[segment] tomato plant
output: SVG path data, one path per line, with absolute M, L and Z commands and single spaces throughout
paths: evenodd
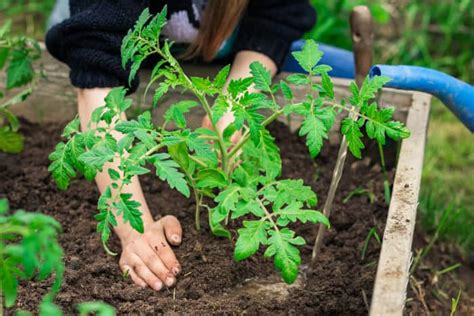
M 62 315 L 62 311 L 52 302 L 60 289 L 64 274 L 63 251 L 58 242 L 58 236 L 61 231 L 61 225 L 53 218 L 43 214 L 19 210 L 8 216 L 9 207 L 6 199 L 0 199 L 0 315 L 3 315 L 3 306 L 8 308 L 14 306 L 17 296 L 19 280 L 29 280 L 34 279 L 38 281 L 53 277 L 53 281 L 50 291 L 44 297 L 39 308 L 40 315 Z M 86 302 L 77 305 L 80 315 L 86 315 L 90 312 L 95 312 L 99 315 L 106 316 L 115 315 L 114 309 L 108 305 L 100 302 Z
M 60 142 L 50 157 L 52 162 L 49 168 L 59 188 L 67 189 L 71 179 L 81 172 L 87 179 L 93 179 L 96 173 L 104 169 L 104 164 L 115 160 L 121 162 L 118 170 L 106 169 L 113 182 L 102 194 L 98 202 L 97 227 L 105 246 L 119 215 L 138 232 L 144 231 L 139 204 L 130 194 L 121 192 L 134 176 L 149 173 L 152 165 L 157 176 L 188 198 L 193 195 L 196 205 L 196 227 L 200 229 L 200 211 L 207 210 L 211 230 L 215 235 L 230 238 L 232 233 L 225 227 L 230 220 L 244 219 L 235 246 L 234 257 L 238 262 L 253 255 L 261 248 L 266 248 L 264 255 L 273 258 L 275 266 L 287 283 L 295 282 L 301 260 L 298 248 L 306 242 L 291 229 L 291 223 L 307 222 L 329 224 L 329 220 L 313 208 L 317 205 L 317 196 L 302 180 L 281 179 L 281 157 L 273 137 L 266 127 L 279 117 L 295 113 L 304 117 L 299 133 L 306 141 L 310 156 L 317 156 L 339 112 L 353 113 L 342 120 L 341 131 L 347 138 L 350 152 L 359 159 L 364 145 L 362 140 L 364 128 L 368 137 L 384 144 L 386 136 L 396 140 L 408 137 L 409 132 L 402 123 L 392 120 L 394 108 L 378 109 L 377 104 L 372 102 L 377 92 L 389 79 L 381 76 L 366 80 L 360 90 L 355 83 L 350 84 L 351 96 L 347 101 L 336 102 L 332 81 L 327 73 L 332 69 L 326 65 L 317 65 L 323 54 L 313 40 L 307 41 L 303 49 L 292 54 L 308 74 L 293 74 L 277 83 L 272 83 L 270 72 L 259 62 L 251 63 L 251 77 L 233 80 L 224 88 L 231 67 L 224 67 L 213 79 L 188 76 L 170 50 L 172 43 L 167 40 L 160 42 L 160 32 L 166 21 L 166 9 L 153 18 L 146 9 L 122 42 L 122 61 L 124 67 L 130 66 L 130 81 L 134 78 L 142 63 L 148 56 L 156 54 L 162 58 L 153 69 L 147 91 L 160 79 L 154 92 L 153 107 L 158 104 L 161 97 L 171 90 L 191 92 L 194 98 L 174 103 L 164 114 L 164 123 L 160 126 L 154 125 L 150 111 L 145 111 L 136 119 L 125 121 L 120 116 L 131 106 L 132 101 L 126 98 L 126 89 L 122 87 L 114 88 L 105 99 L 105 104 L 94 111 L 87 131 L 79 132 L 79 118 L 75 119 L 66 126 L 64 132 L 65 142 Z M 196 107 L 202 107 L 212 123 L 212 129 L 197 128 L 193 130 L 187 126 L 186 114 Z M 227 111 L 233 111 L 236 120 L 223 131 L 218 131 L 216 124 Z M 296 101 L 290 84 L 307 87 L 311 90 L 303 101 Z M 229 139 L 236 130 L 242 130 L 242 137 L 235 145 Z M 284 105 L 277 102 L 276 93 L 282 93 L 285 100 Z M 261 92 L 257 93 L 247 91 L 253 84 Z M 321 84 L 314 82 L 314 75 L 321 75 Z M 121 133 L 121 137 L 114 137 L 111 133 Z M 355 106 L 360 112 L 352 110 L 350 106 Z
M 0 29 L 0 72 L 4 67 L 6 70 L 6 79 L 5 90 L 0 90 L 0 151 L 11 153 L 17 153 L 22 151 L 24 146 L 24 140 L 22 135 L 18 132 L 19 126 L 18 118 L 8 109 L 11 105 L 22 102 L 31 94 L 34 84 L 34 80 L 38 76 L 33 67 L 33 62 L 41 57 L 41 50 L 36 40 L 22 36 L 10 36 L 11 22 L 7 21 Z M 16 89 L 15 94 L 5 100 L 1 100 L 6 97 L 7 90 Z
M 38 213 L 31 213 L 20 210 L 16 211 L 13 215 L 7 216 L 8 206 L 7 200 L 3 199 L 0 202 L 0 290 L 3 295 L 5 307 L 10 307 L 15 303 L 17 294 L 18 280 L 25 280 L 34 278 L 38 280 L 43 280 L 54 275 L 54 281 L 50 292 L 44 297 L 42 305 L 42 310 L 55 308 L 52 302 L 55 295 L 60 289 L 64 268 L 62 261 L 63 252 L 58 243 L 57 238 L 61 228 L 59 223 L 51 217 Z

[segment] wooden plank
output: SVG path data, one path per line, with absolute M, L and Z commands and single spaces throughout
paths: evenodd
M 413 93 L 413 104 L 408 113 L 407 126 L 411 131 L 411 137 L 403 141 L 401 148 L 393 189 L 392 199 L 390 205 L 382 245 L 372 299 L 370 316 L 401 316 L 405 305 L 406 291 L 412 254 L 411 250 L 415 224 L 425 145 L 430 103 L 430 96 L 422 93 Z

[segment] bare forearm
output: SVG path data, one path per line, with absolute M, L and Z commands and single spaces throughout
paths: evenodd
M 237 53 L 234 59 L 230 73 L 228 78 L 228 82 L 233 79 L 244 78 L 250 76 L 250 64 L 255 61 L 262 63 L 265 68 L 270 70 L 272 78 L 277 72 L 277 67 L 273 60 L 264 54 L 253 51 L 242 51 Z M 251 89 L 254 90 L 253 86 Z
M 84 131 L 88 129 L 88 125 L 93 111 L 98 107 L 104 105 L 104 99 L 111 89 L 109 88 L 98 88 L 94 89 L 80 89 L 77 91 L 78 103 L 78 111 L 81 124 L 81 129 Z M 138 177 L 134 176 L 130 184 L 124 187 L 122 191 L 124 193 L 129 193 L 133 194 L 133 198 L 142 205 L 141 209 L 145 226 L 154 222 L 146 202 Z M 97 174 L 95 179 L 100 192 L 103 192 L 112 182 L 107 172 L 109 168 L 117 170 L 120 162 L 115 160 L 104 165 L 103 172 Z M 118 224 L 115 230 L 120 239 L 127 238 L 133 231 L 129 224 L 123 223 L 122 217 L 118 217 Z M 113 135 L 117 140 L 121 138 L 120 132 Z

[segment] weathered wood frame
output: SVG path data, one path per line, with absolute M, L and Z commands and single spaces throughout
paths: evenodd
M 386 225 L 373 293 L 370 311 L 371 316 L 389 316 L 402 315 L 406 296 L 406 291 L 412 254 L 411 247 L 413 238 L 423 162 L 424 150 L 430 105 L 430 96 L 422 93 L 401 91 L 390 89 L 384 89 L 378 100 L 381 106 L 394 105 L 397 110 L 397 119 L 405 121 L 412 133 L 411 137 L 403 141 L 401 148 Z M 31 121 L 45 123 L 57 121 L 64 122 L 73 118 L 76 112 L 75 93 L 69 82 L 67 67 L 55 61 L 46 52 L 42 60 L 44 69 L 47 74 L 47 78 L 41 79 L 35 92 L 25 103 L 13 106 L 12 110 L 17 114 L 26 118 Z M 172 93 L 169 98 L 164 98 L 160 107 L 155 110 L 154 116 L 159 120 L 167 107 L 178 98 L 187 98 L 189 94 Z M 189 66 L 185 68 L 189 74 L 212 76 L 217 72 L 218 68 L 214 66 Z M 350 81 L 341 79 L 334 79 L 335 91 L 338 98 L 349 96 L 350 92 L 348 88 Z M 133 96 L 139 104 L 151 104 L 151 95 L 142 101 L 143 87 Z M 190 120 L 190 125 L 195 126 L 199 124 L 204 112 L 195 114 Z M 306 90 L 299 87 L 293 87 L 296 98 L 304 98 Z M 291 129 L 295 130 L 301 122 L 297 116 L 291 119 Z M 288 74 L 282 73 L 275 80 L 283 78 Z M 336 139 L 330 137 L 330 141 L 339 141 Z
M 374 316 L 382 315 L 387 316 L 395 316 L 402 315 L 406 297 L 406 292 L 412 255 L 411 249 L 415 225 L 416 215 L 421 178 L 430 106 L 430 96 L 422 93 L 412 93 L 412 105 L 409 110 L 406 125 L 411 130 L 412 136 L 402 142 L 393 188 L 393 192 L 388 214 L 378 265 L 371 306 L 369 315 Z

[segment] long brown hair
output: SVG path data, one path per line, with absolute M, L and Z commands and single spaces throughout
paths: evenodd
M 186 59 L 190 59 L 198 56 L 202 57 L 204 61 L 209 61 L 214 58 L 224 41 L 231 35 L 240 19 L 248 4 L 248 0 L 209 0 L 206 6 L 197 37 L 180 58 Z

